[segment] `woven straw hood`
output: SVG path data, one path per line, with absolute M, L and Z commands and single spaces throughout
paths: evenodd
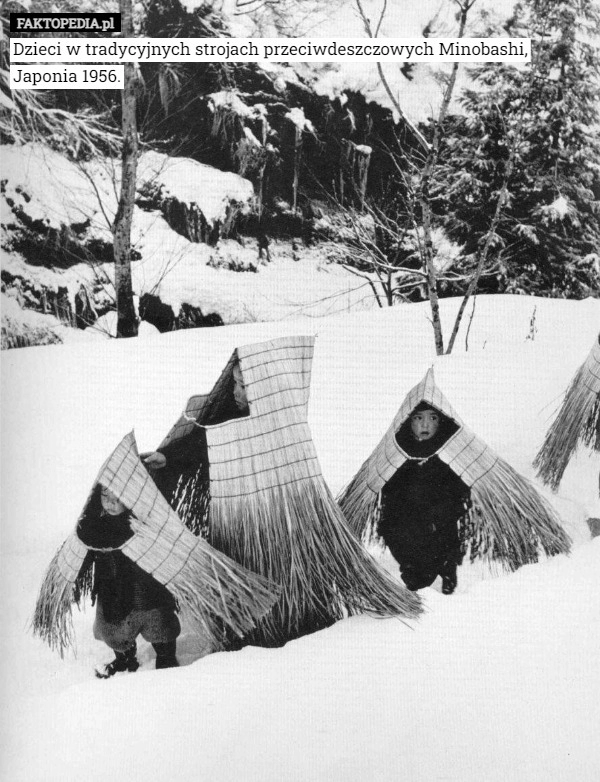
M 289 337 L 237 348 L 210 395 L 193 397 L 162 445 L 166 445 L 204 422 L 224 392 L 234 363 L 238 359 L 247 392 L 250 415 L 205 427 L 210 469 L 209 538 L 211 544 L 248 568 L 281 585 L 283 592 L 273 612 L 262 620 L 251 637 L 254 643 L 273 646 L 330 624 L 343 616 L 363 611 L 382 616 L 414 617 L 420 612 L 420 600 L 387 575 L 351 533 L 322 476 L 308 424 L 307 415 L 314 337 Z M 202 507 L 189 493 L 203 491 L 199 480 L 190 486 L 182 504 L 189 509 Z M 198 529 L 198 520 L 187 517 L 185 522 Z
M 257 620 L 271 608 L 280 591 L 259 575 L 247 571 L 189 531 L 160 493 L 140 460 L 134 437 L 131 432 L 121 442 L 102 467 L 95 482 L 109 489 L 133 514 L 131 525 L 134 535 L 120 547 L 120 551 L 170 590 L 178 604 L 206 637 L 216 646 L 222 642 L 223 624 L 240 636 L 248 632 Z M 73 644 L 71 616 L 71 608 L 91 587 L 90 561 L 86 558 L 89 550 L 74 532 L 57 552 L 46 574 L 37 603 L 33 623 L 33 631 L 62 653 L 66 647 Z
M 541 549 L 548 555 L 568 552 L 570 542 L 553 510 L 529 482 L 496 454 L 466 426 L 436 385 L 432 368 L 421 381 L 409 392 L 384 437 L 340 496 L 340 505 L 355 534 L 368 538 L 376 535 L 379 512 L 379 493 L 404 462 L 411 458 L 397 443 L 395 435 L 419 402 L 426 402 L 454 421 L 458 428 L 443 444 L 435 454 L 471 489 L 472 508 L 470 514 L 469 535 L 472 555 L 502 561 L 510 570 L 537 560 Z
M 556 490 L 561 482 L 564 472 L 572 456 L 580 443 L 600 452 L 600 334 L 586 359 L 573 378 L 557 416 L 548 431 L 541 449 L 537 455 L 534 463 L 542 480 Z

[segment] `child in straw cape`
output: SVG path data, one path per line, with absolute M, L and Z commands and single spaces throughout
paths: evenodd
M 211 544 L 238 562 L 281 586 L 282 594 L 274 609 L 244 641 L 266 646 L 278 646 L 291 639 L 318 630 L 349 614 L 368 612 L 380 616 L 414 617 L 420 612 L 420 601 L 389 576 L 374 560 L 351 533 L 322 476 L 306 418 L 314 341 L 313 337 L 288 337 L 236 349 L 212 391 L 206 396 L 192 397 L 184 414 L 155 453 L 145 459 L 149 465 L 159 466 L 157 453 L 163 454 L 166 471 L 175 463 L 179 479 L 173 502 L 187 525 L 196 531 L 205 531 Z M 225 417 L 232 407 L 232 398 L 236 417 Z
M 187 523 L 190 528 L 198 533 L 200 520 L 206 519 L 207 511 L 209 476 L 207 443 L 204 429 L 194 425 L 188 432 L 161 447 L 157 451 L 140 455 L 144 462 L 153 472 L 155 480 L 167 500 L 177 503 L 176 497 L 185 496 L 187 492 L 183 487 L 189 482 L 197 484 L 194 493 L 196 500 L 194 507 L 187 507 Z M 214 425 L 249 415 L 249 409 L 245 386 L 237 354 L 234 353 L 234 358 L 202 414 L 202 422 Z
M 119 672 L 136 670 L 139 666 L 136 656 L 136 639 L 139 634 L 152 645 L 156 653 L 156 669 L 179 666 L 176 656 L 176 639 L 180 632 L 180 624 L 175 612 L 176 604 L 169 590 L 120 551 L 120 546 L 134 535 L 131 525 L 132 514 L 109 489 L 97 483 L 77 527 L 78 538 L 90 548 L 88 556 L 94 564 L 94 578 L 92 592 L 92 603 L 97 602 L 94 637 L 105 642 L 115 653 L 115 659 L 96 671 L 98 678 L 107 678 Z
M 98 672 L 103 679 L 120 671 L 134 671 L 138 668 L 135 641 L 139 633 L 153 645 L 157 653 L 156 668 L 177 666 L 175 640 L 181 630 L 175 611 L 184 610 L 192 626 L 214 649 L 221 648 L 225 630 L 237 636 L 245 635 L 261 616 L 270 610 L 278 597 L 279 589 L 257 574 L 249 572 L 191 533 L 166 502 L 140 460 L 133 434 L 128 434 L 103 466 L 75 530 L 59 550 L 50 564 L 40 591 L 33 620 L 33 631 L 62 653 L 72 643 L 71 607 L 89 593 L 98 602 L 94 634 L 115 650 L 116 658 Z
M 534 464 L 541 479 L 556 491 L 559 486 L 566 468 L 570 460 L 580 443 L 600 452 L 600 336 L 599 334 L 586 360 L 579 368 L 572 380 L 560 409 L 545 438 L 543 445 L 535 459 Z
M 457 584 L 457 567 L 463 559 L 458 525 L 466 512 L 470 494 L 469 489 L 463 482 L 435 453 L 457 428 L 456 424 L 433 407 L 421 401 L 396 433 L 396 442 L 410 457 L 396 472 L 381 491 L 381 510 L 378 531 L 398 563 L 403 581 L 410 590 L 417 590 L 431 585 L 439 574 L 442 578 L 442 592 L 451 595 Z
M 450 594 L 456 585 L 456 568 L 467 548 L 473 560 L 476 556 L 502 562 L 509 570 L 537 561 L 541 554 L 551 555 L 569 552 L 570 542 L 552 508 L 530 484 L 467 428 L 435 384 L 433 370 L 429 370 L 423 380 L 409 392 L 384 437 L 339 498 L 340 505 L 353 530 L 367 539 L 381 535 L 400 564 L 402 577 L 409 587 L 418 589 L 431 583 L 439 573 L 442 577 L 443 592 Z

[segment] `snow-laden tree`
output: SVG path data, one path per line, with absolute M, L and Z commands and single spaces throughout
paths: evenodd
M 507 187 L 505 200 L 490 255 L 495 267 L 495 278 L 484 286 L 489 290 L 571 297 L 585 297 L 599 285 L 600 207 L 600 64 L 597 41 L 600 7 L 595 1 L 527 0 L 515 7 L 514 17 L 506 24 L 504 34 L 532 37 L 532 63 L 521 69 L 507 63 L 484 63 L 471 70 L 474 86 L 465 91 L 462 102 L 467 115 L 451 118 L 447 125 L 443 154 L 444 168 L 439 173 L 434 203 L 448 233 L 474 255 L 485 237 L 503 186 Z

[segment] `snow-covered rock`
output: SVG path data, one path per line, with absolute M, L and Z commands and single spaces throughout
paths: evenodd
M 43 231 L 53 230 L 59 232 L 67 228 L 79 235 L 83 243 L 93 239 L 112 243 L 110 224 L 116 212 L 115 178 L 118 172 L 110 166 L 102 166 L 98 161 L 76 163 L 42 143 L 32 143 L 23 145 L 7 145 L 2 148 L 2 227 L 37 227 Z
M 254 196 L 254 190 L 251 182 L 232 172 L 223 172 L 211 166 L 186 158 L 171 157 L 150 150 L 141 155 L 138 168 L 138 188 L 144 195 L 157 203 L 170 226 L 176 231 L 192 241 L 214 244 L 223 233 L 227 233 L 237 213 L 248 213 Z
M 282 29 L 290 36 L 314 39 L 325 38 L 341 41 L 345 38 L 368 38 L 355 0 L 332 0 L 326 3 L 314 0 L 286 4 L 284 18 L 275 4 L 259 3 L 248 7 L 249 13 L 239 13 L 238 0 L 224 0 L 222 7 L 234 37 L 277 37 Z M 379 28 L 378 39 L 438 37 L 454 38 L 458 31 L 457 5 L 451 0 L 423 0 L 417 4 L 399 0 L 362 0 L 361 4 L 373 30 Z M 397 112 L 382 82 L 376 63 L 361 62 L 360 58 L 348 58 L 342 63 L 294 63 L 288 64 L 266 62 L 261 65 L 275 81 L 294 83 L 299 74 L 318 94 L 342 98 L 345 90 L 362 92 L 368 99 Z M 404 73 L 404 63 L 382 63 L 383 70 L 393 95 L 397 97 L 404 113 L 413 122 L 424 121 L 439 109 L 443 94 L 438 71 L 448 71 L 449 64 L 412 63 L 409 78 Z M 494 29 L 499 36 L 505 35 L 502 25 L 513 13 L 516 0 L 480 0 L 470 11 L 466 35 L 478 37 Z M 191 12 L 201 4 L 200 0 L 182 0 L 182 5 Z M 460 67 L 459 84 L 468 84 L 467 68 Z

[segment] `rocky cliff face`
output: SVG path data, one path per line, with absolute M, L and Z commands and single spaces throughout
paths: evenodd
M 210 299 L 184 293 L 179 301 L 161 299 L 161 283 L 184 258 L 189 267 L 185 288 L 194 289 L 196 272 L 203 273 L 206 268 L 256 272 L 271 256 L 269 244 L 282 242 L 280 254 L 298 261 L 304 253 L 298 249 L 323 244 L 322 257 L 325 264 L 332 254 L 328 244 L 340 238 L 335 223 L 336 203 L 358 206 L 364 197 L 389 186 L 390 168 L 383 155 L 373 152 L 373 140 L 392 142 L 396 128 L 391 113 L 354 92 L 333 100 L 318 95 L 290 70 L 288 82 L 280 73 L 267 75 L 257 67 L 239 66 L 231 78 L 235 86 L 217 90 L 221 73 L 205 73 L 200 84 L 185 73 L 184 88 L 171 98 L 167 111 L 154 103 L 161 98 L 150 90 L 140 111 L 162 116 L 145 132 L 168 137 L 145 149 L 140 158 L 133 235 L 134 292 L 139 302 L 139 315 L 161 330 L 231 322 L 231 314 L 221 312 Z M 78 156 L 57 147 L 52 138 L 5 146 L 1 181 L 2 291 L 21 307 L 48 316 L 48 329 L 59 333 L 55 322 L 83 330 L 93 326 L 114 308 L 111 223 L 115 216 L 121 163 L 109 154 Z M 13 310 L 10 328 L 15 329 L 16 314 Z M 196 264 L 189 262 L 190 251 L 196 255 Z
M 112 235 L 110 228 L 116 209 L 119 163 L 112 159 L 75 162 L 40 142 L 4 148 L 1 201 L 2 228 L 2 292 L 21 308 L 52 316 L 61 323 L 81 329 L 88 328 L 113 307 Z M 214 246 L 233 231 L 240 217 L 250 213 L 254 200 L 254 189 L 249 181 L 232 172 L 224 172 L 190 159 L 169 157 L 158 152 L 146 152 L 140 158 L 137 202 L 134 221 L 134 267 L 148 270 L 148 276 L 142 281 L 139 274 L 137 295 L 146 298 L 140 314 L 150 312 L 151 291 L 160 280 L 161 269 L 149 270 L 153 254 L 173 247 L 172 233 L 181 235 L 191 242 Z M 19 315 L 12 306 L 10 329 L 14 330 Z M 170 328 L 178 326 L 178 316 L 171 321 Z M 214 317 L 208 322 L 217 325 L 220 318 Z M 190 322 L 189 311 L 183 321 Z

